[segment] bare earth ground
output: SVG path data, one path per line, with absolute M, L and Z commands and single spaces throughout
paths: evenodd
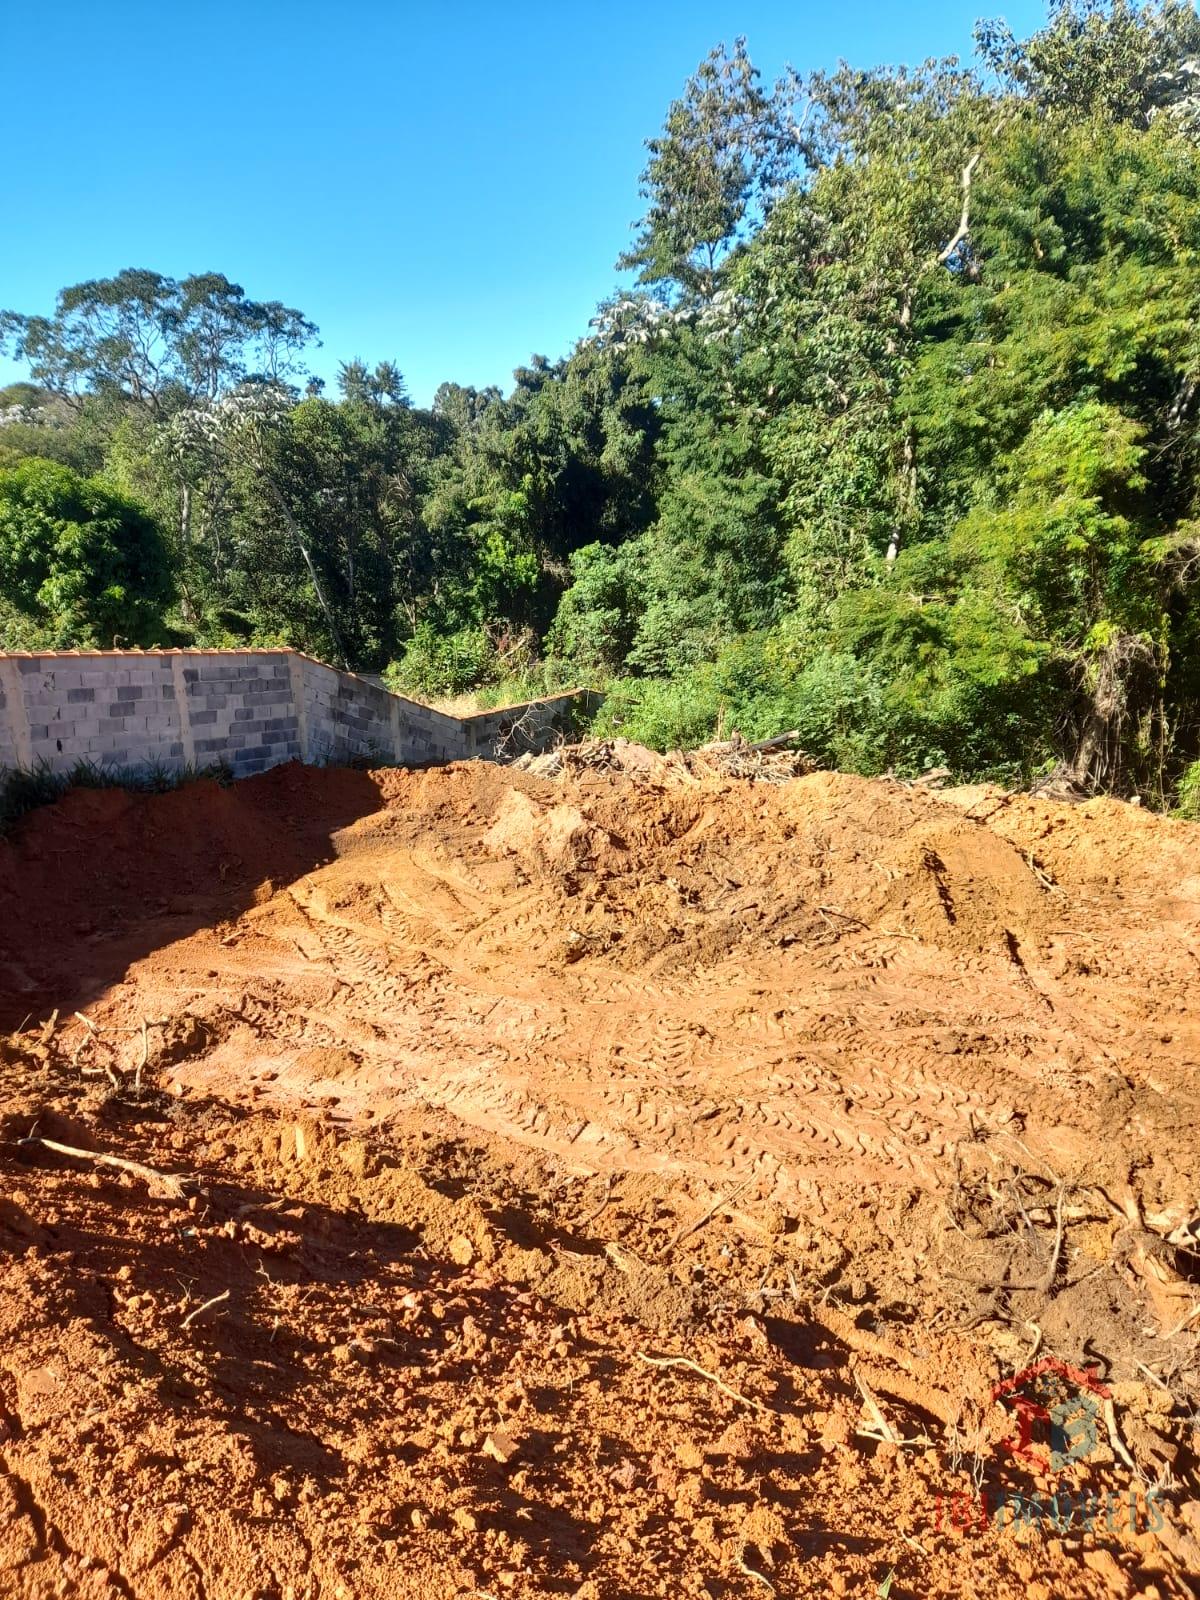
M 157 798 L 80 791 L 25 820 L 0 858 L 0 1596 L 202 1600 L 412 1600 L 450 1596 L 998 1596 L 1191 1595 L 1200 1569 L 1198 1177 L 1200 831 L 1106 800 L 1075 807 L 981 789 L 943 794 L 819 773 L 780 786 L 707 778 L 647 755 L 616 772 L 569 771 L 555 781 L 480 764 L 420 773 L 279 769 L 226 790 L 203 783 Z M 1091 1449 L 1059 1473 L 1006 1449 L 1018 1418 L 991 1397 L 993 1385 L 1048 1355 L 1096 1372 L 1108 1398 Z M 976 1498 L 1095 1493 L 1106 1510 L 1094 1520 L 985 1517 Z

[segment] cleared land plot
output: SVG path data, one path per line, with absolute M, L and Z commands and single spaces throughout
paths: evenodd
M 980 789 L 943 794 L 820 773 L 776 786 L 705 777 L 650 757 L 633 772 L 572 771 L 553 781 L 477 763 L 421 773 L 278 769 L 224 791 L 203 783 L 157 798 L 82 792 L 29 817 L 0 852 L 5 1201 L 0 1211 L 0 1394 L 6 1411 L 0 1570 L 6 1593 L 158 1596 L 735 1595 L 853 1593 L 864 1595 L 1178 1593 L 1200 1561 L 1193 1413 L 1199 1394 L 1197 987 L 1197 830 L 1106 800 L 1075 807 Z M 991 1400 L 992 1385 L 1047 1355 L 1097 1370 L 1112 1406 L 1082 1459 L 1058 1473 L 1004 1449 L 1015 1415 Z M 1125 1509 L 1095 1526 L 951 1525 L 951 1495 L 1114 1494 Z M 186 1176 L 182 1200 L 151 1177 L 28 1142 L 29 1136 Z

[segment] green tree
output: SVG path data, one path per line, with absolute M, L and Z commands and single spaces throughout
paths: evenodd
M 445 557 L 430 592 L 431 618 L 440 614 L 447 628 L 498 622 L 545 630 L 568 578 L 571 553 L 595 540 L 614 545 L 642 530 L 653 515 L 654 447 L 660 421 L 640 362 L 623 351 L 585 339 L 567 361 L 552 364 L 541 357 L 517 372 L 511 396 L 474 405 L 466 391 L 440 391 L 442 415 L 451 404 L 465 421 L 435 473 L 425 512 L 431 538 Z
M 55 648 L 158 644 L 164 638 L 164 612 L 173 595 L 167 548 L 152 520 L 138 507 L 94 479 L 84 479 L 64 466 L 35 458 L 0 472 L 0 589 L 7 607 L 40 630 L 46 643 Z
M 723 265 L 760 209 L 765 206 L 786 164 L 788 142 L 778 100 L 763 91 L 758 73 L 747 54 L 745 38 L 736 39 L 731 53 L 722 44 L 712 51 L 689 81 L 682 97 L 671 104 L 661 135 L 646 142 L 650 157 L 642 176 L 641 193 L 649 205 L 634 245 L 620 258 L 619 267 L 639 269 L 639 283 L 676 289 L 690 300 L 711 301 L 721 287 Z
M 983 62 L 1011 92 L 1047 110 L 1077 118 L 1099 116 L 1145 128 L 1161 113 L 1192 134 L 1200 132 L 1200 19 L 1191 0 L 1159 0 L 1144 6 L 1129 0 L 1052 0 L 1048 24 L 1025 41 L 1018 41 L 1003 20 L 982 21 L 976 27 L 976 42 Z
M 218 273 L 196 274 L 179 281 L 146 269 L 126 269 L 112 278 L 84 282 L 61 290 L 52 316 L 29 315 L 10 310 L 0 311 L 0 342 L 28 365 L 33 380 L 52 392 L 78 404 L 85 395 L 111 393 L 163 415 L 179 405 L 203 396 L 210 400 L 252 375 L 277 383 L 297 374 L 301 353 L 318 331 L 301 313 L 278 302 L 249 301 L 243 289 Z

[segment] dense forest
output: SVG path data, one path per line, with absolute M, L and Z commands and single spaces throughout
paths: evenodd
M 643 218 L 618 266 L 633 286 L 605 303 L 568 358 L 518 369 L 509 394 L 443 383 L 428 410 L 411 405 L 396 364 L 343 363 L 333 395 L 307 373 L 317 330 L 298 309 L 254 299 L 218 272 L 174 280 L 144 269 L 64 289 L 49 314 L 0 313 L 0 336 L 31 377 L 0 392 L 0 647 L 290 643 L 428 698 L 471 691 L 511 698 L 584 680 L 608 691 L 601 723 L 660 747 L 703 740 L 719 728 L 761 738 L 794 727 L 814 757 L 862 773 L 931 769 L 1017 782 L 1055 771 L 1078 785 L 1196 809 L 1200 794 L 1200 24 L 1187 0 L 1055 0 L 1043 29 L 1020 41 L 1000 22 L 978 25 L 976 59 L 761 79 L 741 39 L 703 61 L 647 146 Z

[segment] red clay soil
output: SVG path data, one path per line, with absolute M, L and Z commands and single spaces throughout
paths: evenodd
M 1075 807 L 983 789 L 942 793 L 821 773 L 774 786 L 699 776 L 647 755 L 630 771 L 573 771 L 553 781 L 477 763 L 421 773 L 279 769 L 224 790 L 205 782 L 156 798 L 81 791 L 23 821 L 0 858 L 0 1597 L 122 1596 L 129 1600 L 436 1600 L 439 1596 L 1006 1597 L 1194 1594 L 1200 1568 L 1200 1225 L 1197 961 L 1200 832 L 1108 800 Z

